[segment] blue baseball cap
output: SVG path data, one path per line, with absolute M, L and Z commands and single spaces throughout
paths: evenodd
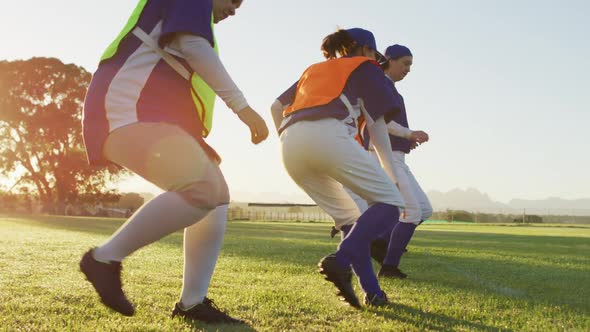
M 375 38 L 372 32 L 361 28 L 352 28 L 344 30 L 354 39 L 358 46 L 366 46 L 374 50 L 375 50 L 378 59 L 376 60 L 380 63 L 386 59 L 377 49 Z
M 389 59 L 393 59 L 396 60 L 402 57 L 407 56 L 413 56 L 410 50 L 405 46 L 397 44 L 388 47 L 385 52 L 385 56 Z

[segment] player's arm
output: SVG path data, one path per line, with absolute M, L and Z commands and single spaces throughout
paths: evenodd
M 264 140 L 268 135 L 268 129 L 264 121 L 248 104 L 243 94 L 231 78 L 209 42 L 205 38 L 191 34 L 177 34 L 176 39 L 177 44 L 180 50 L 191 67 L 215 92 L 226 104 L 250 129 L 252 142 L 256 144 Z
M 371 140 L 382 166 L 389 177 L 397 186 L 398 182 L 393 171 L 393 157 L 387 124 L 386 125 L 384 117 L 381 117 L 367 126 Z
M 226 104 L 231 110 L 238 113 L 249 105 L 241 91 L 234 82 L 209 42 L 204 38 L 196 35 L 186 34 L 177 34 L 176 38 L 179 49 L 191 67 L 215 92 Z
M 392 120 L 387 124 L 387 128 L 390 135 L 401 137 L 420 144 L 428 141 L 429 137 L 427 133 L 423 131 L 414 131 L 401 125 L 396 122 Z
M 284 110 L 294 101 L 297 89 L 298 81 L 293 84 L 279 96 L 271 106 L 271 112 L 277 133 L 279 130 L 284 118 L 283 115 Z

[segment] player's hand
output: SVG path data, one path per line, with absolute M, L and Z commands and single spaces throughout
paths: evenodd
M 410 141 L 420 144 L 427 142 L 429 140 L 429 136 L 426 132 L 417 130 L 419 131 L 413 131 L 409 138 Z
M 267 126 L 265 122 L 260 115 L 249 106 L 244 109 L 238 112 L 238 116 L 242 122 L 243 122 L 249 127 L 251 134 L 251 139 L 252 143 L 257 144 L 265 140 L 268 136 L 269 131 Z
M 412 150 L 416 149 L 419 145 L 419 143 L 412 141 L 410 143 L 410 150 Z

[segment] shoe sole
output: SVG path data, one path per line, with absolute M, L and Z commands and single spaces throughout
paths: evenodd
M 341 300 L 345 301 L 350 305 L 355 308 L 361 308 L 360 302 L 354 293 L 353 293 L 343 285 L 338 278 L 331 276 L 329 272 L 325 268 L 322 263 L 324 262 L 322 260 L 318 265 L 319 271 L 324 277 L 328 281 L 332 283 L 338 290 L 337 296 L 341 297 Z

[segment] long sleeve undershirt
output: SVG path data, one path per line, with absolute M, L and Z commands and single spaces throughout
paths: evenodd
M 395 184 L 397 184 L 397 180 L 395 177 L 393 170 L 393 164 L 394 164 L 387 124 L 385 122 L 384 117 L 381 117 L 371 125 L 367 126 L 368 131 L 371 138 L 372 145 L 374 146 L 382 166 L 386 173 Z
M 412 133 L 413 131 L 401 125 L 394 121 L 390 121 L 387 125 L 388 133 L 391 135 L 408 139 Z
M 190 34 L 177 34 L 170 45 L 171 48 L 176 49 L 182 53 L 190 66 L 215 92 L 226 104 L 235 114 L 249 106 L 247 101 L 242 93 L 229 75 L 217 54 L 206 39 L 202 37 Z

